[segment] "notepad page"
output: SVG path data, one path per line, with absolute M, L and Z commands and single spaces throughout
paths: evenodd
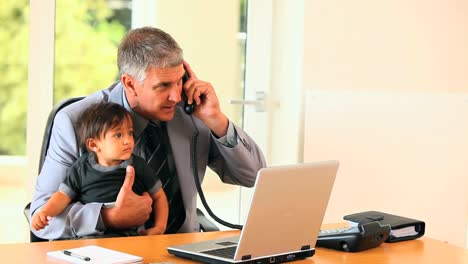
M 66 262 L 81 264 L 79 263 L 90 264 L 98 263 L 101 264 L 113 264 L 142 263 L 143 259 L 142 257 L 137 256 L 122 252 L 101 247 L 92 245 L 93 246 L 86 246 L 77 248 L 67 249 L 69 251 L 79 255 L 88 257 L 92 260 L 87 261 L 80 259 L 76 257 L 65 255 L 62 250 L 57 251 L 47 252 L 47 256 L 58 259 L 68 261 Z

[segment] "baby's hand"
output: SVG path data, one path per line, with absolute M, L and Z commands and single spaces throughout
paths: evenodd
M 144 229 L 139 231 L 139 234 L 142 235 L 159 235 L 164 234 L 164 232 L 165 230 L 160 229 L 162 228 L 152 227 L 154 228 L 150 228 L 145 230 Z
M 31 225 L 33 229 L 37 231 L 44 228 L 52 218 L 53 217 L 48 216 L 46 212 L 44 212 L 40 211 L 33 216 Z

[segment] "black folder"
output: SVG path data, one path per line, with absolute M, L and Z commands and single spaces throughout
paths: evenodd
M 391 229 L 390 235 L 388 237 L 385 242 L 394 242 L 410 240 L 418 238 L 424 235 L 425 229 L 425 222 L 418 220 L 400 216 L 381 212 L 377 211 L 366 211 L 363 212 L 347 215 L 343 217 L 346 220 L 361 224 L 377 221 L 383 225 L 387 224 L 390 225 Z

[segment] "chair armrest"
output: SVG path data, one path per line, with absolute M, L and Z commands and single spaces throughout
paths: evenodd
M 31 203 L 29 203 L 24 207 L 23 212 L 24 214 L 28 223 L 29 225 L 31 221 L 30 214 L 30 207 Z
M 197 208 L 197 212 L 198 220 L 199 221 L 201 230 L 204 232 L 220 231 L 220 229 L 207 218 L 200 209 Z

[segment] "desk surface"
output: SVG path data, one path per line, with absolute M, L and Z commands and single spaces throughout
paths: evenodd
M 59 241 L 49 242 L 14 244 L 6 244 L 0 245 L 1 263 L 58 263 L 46 257 L 46 251 L 60 250 L 89 245 L 96 245 L 144 257 L 144 263 L 159 262 L 184 263 L 194 263 L 190 261 L 175 257 L 167 253 L 166 247 L 172 245 L 225 237 L 239 234 L 239 231 L 224 231 L 218 232 L 183 234 L 156 236 L 149 236 L 117 238 Z M 348 253 L 320 248 L 316 248 L 316 254 L 310 258 L 292 263 L 308 263 L 327 264 L 331 263 L 364 264 L 397 264 L 406 263 L 417 264 L 421 263 L 428 264 L 459 264 L 468 264 L 468 250 L 429 238 L 425 237 L 416 240 L 394 243 L 384 243 L 376 248 L 356 253 Z

